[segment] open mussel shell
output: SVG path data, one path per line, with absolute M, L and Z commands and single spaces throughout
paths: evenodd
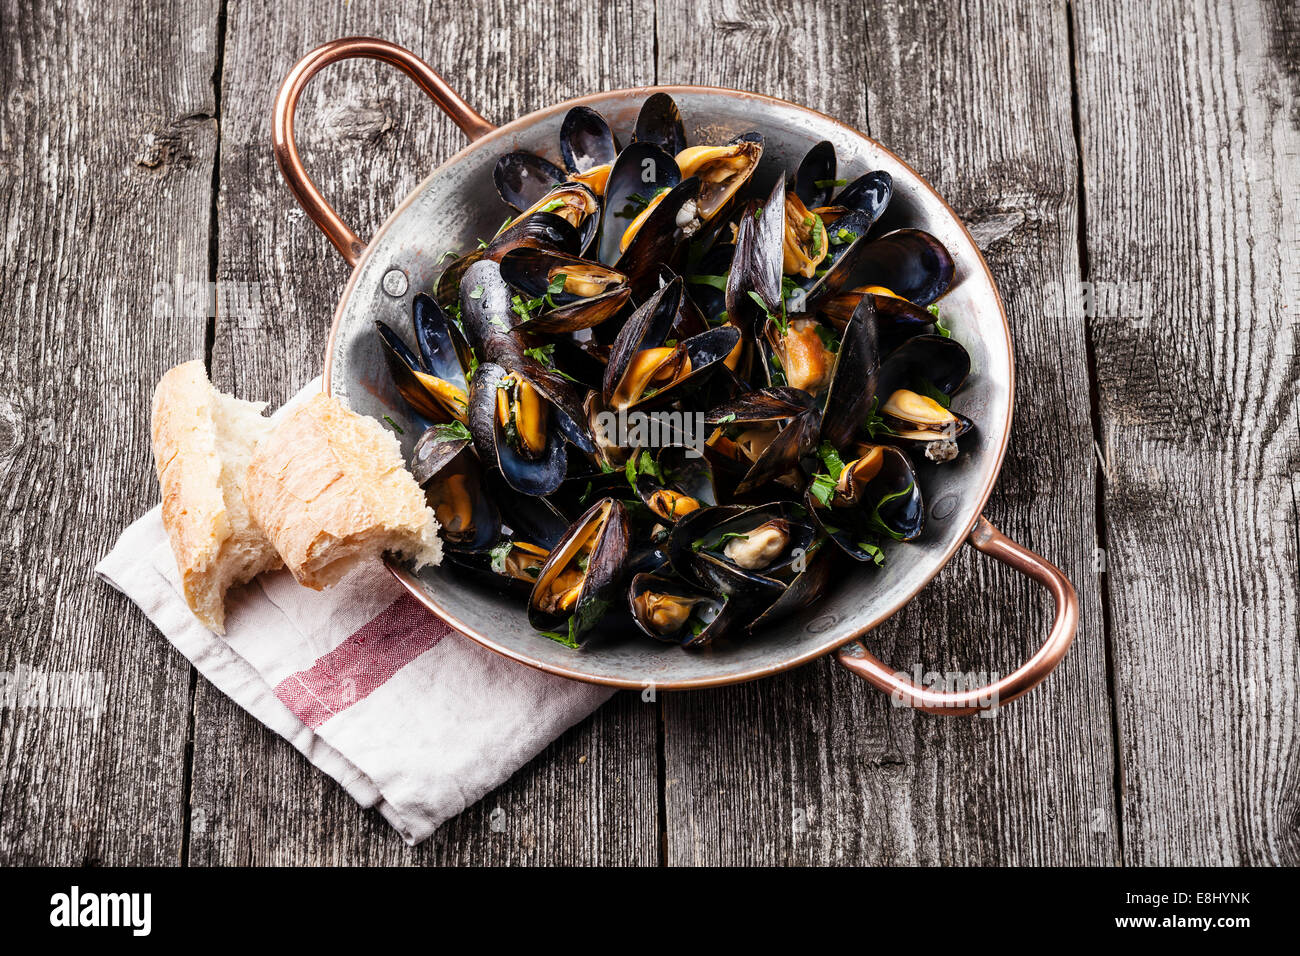
M 587 260 L 546 249 L 520 248 L 508 252 L 500 262 L 501 274 L 506 283 L 519 292 L 523 301 L 537 303 L 536 311 L 516 326 L 520 331 L 553 334 L 576 331 L 600 324 L 620 310 L 632 294 L 625 276 L 615 270 Z
M 687 148 L 677 153 L 674 157 L 683 179 L 695 176 L 702 182 L 697 208 L 699 219 L 705 223 L 716 221 L 720 223 L 728 217 L 734 201 L 742 192 L 758 168 L 764 149 L 764 136 L 756 131 L 749 131 L 738 136 L 730 142 L 721 146 L 701 145 Z
M 419 293 L 414 298 L 412 308 L 413 325 L 421 362 L 428 372 L 446 381 L 455 383 L 463 389 L 467 389 L 466 370 L 471 367 L 471 351 L 468 343 L 459 327 L 450 319 L 440 305 L 429 294 Z
M 886 355 L 881 365 L 878 387 L 881 393 L 903 388 L 925 390 L 923 385 L 929 385 L 950 396 L 959 390 L 969 376 L 971 365 L 969 352 L 954 338 L 935 334 L 913 336 Z
M 539 575 L 528 602 L 528 618 L 534 628 L 545 631 L 567 631 L 570 640 L 576 642 L 599 621 L 614 600 L 623 577 L 629 551 L 630 535 L 626 511 L 618 499 L 606 498 L 597 502 L 573 524 L 566 535 L 551 552 Z
M 496 189 L 502 200 L 518 211 L 523 211 L 536 205 L 553 189 L 567 179 L 565 172 L 546 159 L 530 152 L 516 151 L 501 156 L 494 167 L 493 176 Z
M 619 154 L 611 169 L 605 189 L 598 252 L 599 261 L 611 265 L 616 263 L 646 223 L 654 208 L 683 178 L 671 154 L 652 142 L 634 142 Z
M 919 306 L 927 306 L 946 293 L 955 275 L 955 262 L 945 246 L 930 233 L 917 229 L 899 229 L 866 243 L 856 257 L 855 274 L 860 284 L 881 286 Z
M 826 255 L 820 262 L 813 277 L 793 276 L 795 287 L 786 298 L 791 311 L 815 311 L 821 302 L 842 290 L 856 273 L 858 262 L 869 243 L 865 237 L 871 223 L 869 214 L 855 210 L 825 225 L 828 244 Z
M 717 496 L 711 464 L 703 456 L 693 457 L 691 451 L 683 447 L 667 447 L 659 450 L 653 457 L 654 468 L 640 470 L 636 478 L 635 489 L 638 496 L 660 522 L 670 526 L 700 508 L 717 505 Z
M 552 422 L 552 406 L 526 384 L 521 389 L 519 376 L 492 362 L 483 362 L 477 369 L 471 384 L 469 399 L 469 425 L 480 459 L 498 470 L 505 481 L 515 492 L 527 495 L 545 495 L 555 490 L 565 478 L 567 463 L 565 441 Z M 504 417 L 499 410 L 503 403 L 506 409 Z
M 745 495 L 769 483 L 787 477 L 797 466 L 798 462 L 815 448 L 818 439 L 819 419 L 813 397 L 802 390 L 786 387 L 771 387 L 747 393 L 706 412 L 705 423 L 718 428 L 710 437 L 706 452 L 715 464 L 742 476 L 733 492 L 738 495 Z
M 614 342 L 602 385 L 602 403 L 615 411 L 637 406 L 662 405 L 700 382 L 723 362 L 739 340 L 739 332 L 734 328 L 722 326 L 670 345 L 669 336 L 678 313 L 682 294 L 682 283 L 679 276 L 660 288 L 627 320 Z
M 696 233 L 700 224 L 696 211 L 700 180 L 692 177 L 682 181 L 653 202 L 646 215 L 640 222 L 632 239 L 615 263 L 615 267 L 627 276 L 635 298 L 643 301 L 657 286 L 661 268 L 677 269 L 688 239 Z
M 875 562 L 874 542 L 885 537 L 906 542 L 918 538 L 924 529 L 925 519 L 924 500 L 910 460 L 904 452 L 893 446 L 862 443 L 845 452 L 846 462 L 828 502 L 823 504 L 810 491 L 806 497 L 807 506 L 817 524 L 844 552 L 858 561 Z
M 468 404 L 464 371 L 457 365 L 439 366 L 446 378 L 429 371 L 396 331 L 380 320 L 375 321 L 381 348 L 397 391 L 414 411 L 431 422 L 442 423 L 467 420 Z
M 840 329 L 844 328 L 863 296 L 871 299 L 877 312 L 881 352 L 887 354 L 910 338 L 919 335 L 933 333 L 935 316 L 926 309 L 886 291 L 883 287 L 859 286 L 855 289 L 824 299 L 820 304 L 818 313 L 832 325 Z
M 880 367 L 878 321 L 873 299 L 869 296 L 863 296 L 840 337 L 821 421 L 820 438 L 838 449 L 844 447 L 867 419 L 873 398 L 876 394 Z
M 827 205 L 833 192 L 837 169 L 837 159 L 834 145 L 829 141 L 823 140 L 814 145 L 799 164 L 794 179 L 794 193 L 807 208 L 813 209 Z
M 735 606 L 723 596 L 696 588 L 672 575 L 657 573 L 639 573 L 633 576 L 628 592 L 628 603 L 634 622 L 647 635 L 656 640 L 692 648 L 703 647 L 722 636 L 738 622 Z
M 569 111 L 562 122 L 559 136 L 561 156 L 570 173 L 585 173 L 596 167 L 613 164 L 619 152 L 617 142 L 607 122 L 597 111 L 585 106 L 576 106 Z
M 777 501 L 757 506 L 723 505 L 692 512 L 674 526 L 669 537 L 668 550 L 671 566 L 683 578 L 701 587 L 752 602 L 751 607 L 767 608 L 806 567 L 805 557 L 818 532 L 805 507 L 797 502 Z
M 582 183 L 570 180 L 555 186 L 540 197 L 533 205 L 522 211 L 517 219 L 503 229 L 497 238 L 538 215 L 554 215 L 565 221 L 577 231 L 579 238 L 576 254 L 585 255 L 593 244 L 600 226 L 601 200 L 590 187 Z
M 833 565 L 833 548 L 827 547 L 827 538 L 819 533 L 810 540 L 801 558 L 802 567 L 774 602 L 748 623 L 746 630 L 751 634 L 760 630 L 769 624 L 807 607 L 823 596 L 830 582 L 830 575 Z
M 761 207 L 754 203 L 748 204 L 742 212 L 736 236 L 735 249 L 726 285 L 725 302 L 729 321 L 738 326 L 750 341 L 769 313 L 779 313 L 781 308 L 783 251 L 785 224 L 785 180 L 778 180 L 767 200 Z
M 652 143 L 674 156 L 687 148 L 686 132 L 679 109 L 669 94 L 661 92 L 653 94 L 644 101 L 638 115 L 634 136 L 634 141 Z
M 460 426 L 434 426 L 425 431 L 415 445 L 410 466 L 417 483 L 424 489 L 427 503 L 433 508 L 441 529 L 440 534 L 447 547 L 467 551 L 480 551 L 491 546 L 499 536 L 501 520 L 496 503 L 486 490 L 481 467 L 471 440 Z
M 570 381 L 554 369 L 542 364 L 526 354 L 517 354 L 504 360 L 508 369 L 528 383 L 550 407 L 553 421 L 565 439 L 587 455 L 595 455 L 596 446 L 587 424 L 587 417 L 579 392 Z
M 437 278 L 434 288 L 434 297 L 443 307 L 450 307 L 458 301 L 460 284 L 465 274 L 475 263 L 485 260 L 498 262 L 512 249 L 524 247 L 546 248 L 574 255 L 581 251 L 582 239 L 578 231 L 568 221 L 550 213 L 535 213 L 526 219 L 517 221 L 500 233 L 483 248 L 475 250 L 453 260 Z

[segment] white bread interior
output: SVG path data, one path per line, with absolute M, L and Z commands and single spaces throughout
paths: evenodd
M 299 583 L 317 590 L 335 583 L 359 561 L 378 559 L 386 550 L 414 560 L 417 567 L 440 563 L 442 554 L 438 523 L 419 486 L 408 472 L 396 437 L 372 418 L 356 414 L 334 398 L 320 393 L 283 418 L 252 460 L 245 493 L 254 519 L 260 524 Z
M 251 520 L 243 492 L 245 476 L 257 445 L 271 430 L 271 422 L 261 414 L 266 404 L 243 401 L 213 389 L 199 360 L 176 366 L 164 375 L 154 393 L 151 426 L 154 456 L 162 497 L 162 517 L 181 577 L 185 600 L 202 623 L 216 633 L 224 633 L 224 598 L 228 589 L 280 564 L 279 556 L 258 525 Z

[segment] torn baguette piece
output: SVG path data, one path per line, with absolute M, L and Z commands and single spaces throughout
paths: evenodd
M 258 443 L 271 431 L 272 425 L 262 414 L 266 403 L 246 402 L 215 390 L 208 380 L 202 361 L 189 361 L 166 372 L 154 393 L 151 424 L 153 450 L 162 499 L 162 518 L 180 573 L 184 597 L 199 621 L 218 634 L 224 634 L 224 600 L 227 590 L 281 564 L 278 554 L 259 526 L 252 521 L 244 497 L 244 478 Z
M 415 561 L 417 567 L 440 563 L 442 555 L 438 524 L 424 494 L 407 469 L 397 439 L 376 420 L 357 414 L 329 395 L 318 394 L 284 417 L 260 449 L 249 468 L 246 496 L 253 515 L 300 584 L 317 590 L 335 583 L 356 564 L 392 552 Z

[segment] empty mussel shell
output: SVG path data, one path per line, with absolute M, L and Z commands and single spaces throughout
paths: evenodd
M 820 429 L 820 439 L 837 448 L 844 447 L 867 419 L 873 397 L 876 395 L 880 364 L 877 318 L 872 297 L 863 297 L 840 336 L 828 388 Z
M 549 161 L 533 153 L 521 151 L 515 151 L 501 156 L 494 167 L 493 176 L 496 189 L 502 200 L 518 211 L 529 209 L 538 203 L 552 190 L 567 179 L 565 172 Z
M 814 145 L 808 152 L 800 163 L 795 174 L 793 192 L 805 207 L 813 209 L 827 205 L 834 190 L 837 171 L 837 159 L 834 146 L 831 142 L 824 140 Z

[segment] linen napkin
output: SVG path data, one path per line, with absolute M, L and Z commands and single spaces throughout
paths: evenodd
M 212 684 L 285 739 L 364 806 L 377 808 L 411 846 L 427 838 L 444 822 L 492 791 L 562 732 L 594 711 L 614 690 L 549 675 L 497 655 L 455 631 L 425 609 L 378 563 L 357 568 L 334 587 L 319 593 L 299 586 L 286 570 L 265 574 L 227 597 L 225 637 L 210 632 L 189 612 L 158 505 L 128 527 L 94 570 L 139 606 L 162 633 Z M 317 379 L 285 405 L 286 409 L 320 389 Z

